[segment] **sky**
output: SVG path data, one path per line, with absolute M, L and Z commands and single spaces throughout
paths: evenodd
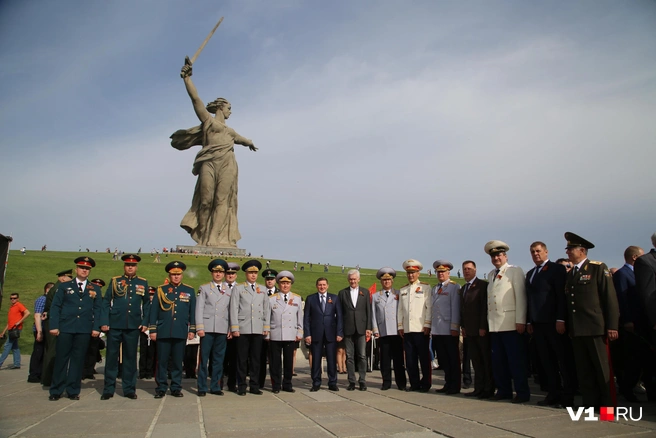
M 191 57 L 221 16 L 225 19 L 194 64 L 193 80 L 204 102 L 223 96 L 233 104 L 229 125 L 260 148 L 256 153 L 235 145 L 239 174 L 239 247 L 268 258 L 375 268 L 390 266 L 400 271 L 403 260 L 417 258 L 428 270 L 436 259 L 447 259 L 458 267 L 466 258 L 478 262 L 480 274 L 493 268 L 482 247 L 496 238 L 510 245 L 509 262 L 530 270 L 529 245 L 537 240 L 547 243 L 552 261 L 564 255 L 564 233 L 571 230 L 596 244 L 589 257 L 620 268 L 627 245 L 651 248 L 649 237 L 656 229 L 656 175 L 656 3 L 652 1 L 525 2 L 521 1 L 261 1 L 175 0 L 29 2 L 10 0 L 0 3 L 0 233 L 13 236 L 12 248 L 65 250 L 118 248 L 127 251 L 195 244 L 179 223 L 189 208 L 196 180 L 190 171 L 199 146 L 183 152 L 170 147 L 170 133 L 199 124 L 179 74 L 186 55 Z

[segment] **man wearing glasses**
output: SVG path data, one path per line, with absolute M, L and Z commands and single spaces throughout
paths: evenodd
M 4 338 L 5 333 L 9 330 L 15 329 L 22 330 L 22 323 L 30 314 L 29 310 L 21 303 L 19 301 L 19 293 L 14 293 L 10 295 L 11 305 L 8 314 L 8 322 L 0 337 Z M 8 356 L 13 350 L 13 365 L 7 368 L 10 369 L 20 369 L 20 352 L 18 343 L 19 337 L 12 338 L 11 335 L 6 342 L 1 356 L 0 357 L 0 368 Z

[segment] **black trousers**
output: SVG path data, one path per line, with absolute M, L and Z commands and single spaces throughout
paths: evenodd
M 467 336 L 469 352 L 475 373 L 474 378 L 474 384 L 475 392 L 479 393 L 483 392 L 492 393 L 495 388 L 492 369 L 491 354 L 490 337 L 488 333 L 486 336 Z
M 533 323 L 533 339 L 536 345 L 537 350 L 546 378 L 546 382 L 548 389 L 547 399 L 556 400 L 561 399 L 567 403 L 571 404 L 574 395 L 573 384 L 574 364 L 567 359 L 565 347 L 566 335 L 562 335 L 558 334 L 555 328 L 555 323 Z
M 392 364 L 393 364 L 395 383 L 399 389 L 405 389 L 407 381 L 405 372 L 403 352 L 403 339 L 397 335 L 378 337 L 375 342 L 379 345 L 380 357 L 380 367 L 383 383 L 382 387 L 387 388 L 391 387 L 392 377 Z
M 185 378 L 197 378 L 196 371 L 198 364 L 198 356 L 199 344 L 189 344 L 185 346 L 184 362 Z
M 445 383 L 444 387 L 449 390 L 458 391 L 461 389 L 460 382 L 460 367 L 459 340 L 459 336 L 443 335 L 433 335 L 432 340 L 433 348 L 436 350 L 439 363 L 444 371 L 445 379 Z
M 37 341 L 36 338 L 37 333 L 33 332 L 35 340 L 34 342 L 33 349 L 30 360 L 28 380 L 40 380 L 41 378 L 43 366 L 45 349 L 45 340 Z M 45 333 L 43 336 L 45 337 Z
M 270 355 L 269 350 L 270 342 L 264 341 L 262 343 L 260 354 L 260 360 L 259 383 L 259 388 L 263 388 L 265 386 L 266 380 L 267 363 L 269 360 Z
M 583 399 L 583 406 L 590 407 L 613 406 L 610 390 L 610 376 L 609 361 L 603 336 L 581 336 L 572 338 L 572 342 L 580 391 Z
M 411 389 L 418 390 L 428 391 L 432 385 L 432 371 L 429 347 L 429 337 L 422 332 L 404 333 L 403 342 L 406 361 L 406 367 L 410 383 Z M 419 374 L 419 368 L 421 368 L 421 380 Z
M 250 390 L 254 391 L 259 389 L 259 381 L 261 345 L 264 342 L 262 334 L 241 334 L 237 339 L 238 371 L 239 385 L 239 390 L 245 390 L 247 386 L 246 377 L 248 372 L 249 380 Z
M 292 389 L 293 360 L 296 341 L 268 341 L 269 346 L 268 350 L 270 359 L 269 363 L 269 367 L 273 390 L 288 390 Z
M 151 378 L 155 375 L 156 357 L 156 341 L 150 341 L 150 345 L 148 345 L 148 335 L 144 333 L 140 333 L 140 344 L 139 367 L 139 378 Z
M 232 338 L 227 341 L 223 367 L 224 373 L 221 379 L 221 387 L 223 388 L 227 387 L 231 391 L 236 391 L 238 380 L 237 372 L 238 366 L 237 343 L 237 338 Z
M 471 368 L 471 362 L 469 349 L 468 347 L 469 341 L 467 337 L 464 337 L 462 344 L 462 380 L 463 384 L 469 385 L 472 383 Z

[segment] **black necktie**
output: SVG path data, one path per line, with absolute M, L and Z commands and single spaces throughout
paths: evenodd
M 79 282 L 78 284 L 80 293 L 82 293 L 84 291 L 84 287 L 82 286 L 84 286 L 82 282 Z
M 467 292 L 470 285 L 470 283 L 466 283 L 466 285 L 465 286 L 462 294 L 463 298 L 465 297 Z
M 255 291 L 255 287 L 253 283 L 251 286 L 252 287 L 252 291 Z
M 496 281 L 498 275 L 500 271 L 501 270 L 497 269 L 495 271 L 495 275 L 493 279 L 493 282 Z
M 539 272 L 541 268 L 541 266 L 536 266 L 536 268 L 535 268 L 532 276 L 530 282 L 532 284 L 534 282 L 535 278 Z
M 286 293 L 284 296 L 284 301 L 286 304 L 288 300 L 287 295 Z
M 389 291 L 385 291 L 386 297 L 387 298 L 389 298 Z
M 232 283 L 229 283 L 228 286 L 231 290 L 233 285 L 232 284 Z
M 271 290 L 268 290 L 268 296 L 270 296 L 274 294 L 273 290 L 269 289 Z
M 575 266 L 573 270 L 573 275 L 576 276 L 578 274 L 579 268 L 578 266 Z

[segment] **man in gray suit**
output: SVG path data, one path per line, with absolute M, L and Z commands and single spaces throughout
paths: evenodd
M 286 392 L 296 392 L 292 387 L 293 359 L 295 351 L 295 344 L 303 338 L 303 323 L 302 300 L 301 296 L 291 292 L 291 287 L 295 279 L 293 274 L 288 271 L 280 271 L 275 278 L 279 288 L 277 293 L 269 297 L 271 312 L 271 329 L 269 337 L 270 371 L 273 393 L 278 394 L 281 388 Z M 281 354 L 284 359 L 281 363 Z
M 383 383 L 380 390 L 387 390 L 391 388 L 392 361 L 394 366 L 395 381 L 399 390 L 404 390 L 406 386 L 406 379 L 403 355 L 403 339 L 398 335 L 397 326 L 397 310 L 399 294 L 399 290 L 393 288 L 393 281 L 396 276 L 396 271 L 389 267 L 384 267 L 377 272 L 376 276 L 381 282 L 382 290 L 372 296 L 372 322 L 373 334 L 376 339 L 380 349 L 380 366 Z
M 246 281 L 234 288 L 230 303 L 230 321 L 232 336 L 237 338 L 238 370 L 239 384 L 238 395 L 246 396 L 246 375 L 248 369 L 250 380 L 250 394 L 263 395 L 259 387 L 259 376 L 261 345 L 265 336 L 269 335 L 270 325 L 270 310 L 269 301 L 264 286 L 256 284 L 258 273 L 262 266 L 258 260 L 249 260 L 241 266 L 246 275 Z
M 200 286 L 195 309 L 197 334 L 200 338 L 201 358 L 198 375 L 198 396 L 205 396 L 208 390 L 207 380 L 208 368 L 208 363 L 211 359 L 212 371 L 209 390 L 211 394 L 223 395 L 220 379 L 223 374 L 223 366 L 227 341 L 231 335 L 229 331 L 229 307 L 231 292 L 224 280 L 225 272 L 228 268 L 227 261 L 220 259 L 215 259 L 209 263 L 208 268 L 212 276 L 212 281 Z
M 359 287 L 360 275 L 359 270 L 353 269 L 348 272 L 348 279 L 350 286 L 340 291 L 338 295 L 342 308 L 344 335 L 347 358 L 347 368 L 349 384 L 347 390 L 351 391 L 355 390 L 355 357 L 357 356 L 359 379 L 359 390 L 366 391 L 366 373 L 367 369 L 366 346 L 366 339 L 371 337 L 371 307 L 369 291 Z

